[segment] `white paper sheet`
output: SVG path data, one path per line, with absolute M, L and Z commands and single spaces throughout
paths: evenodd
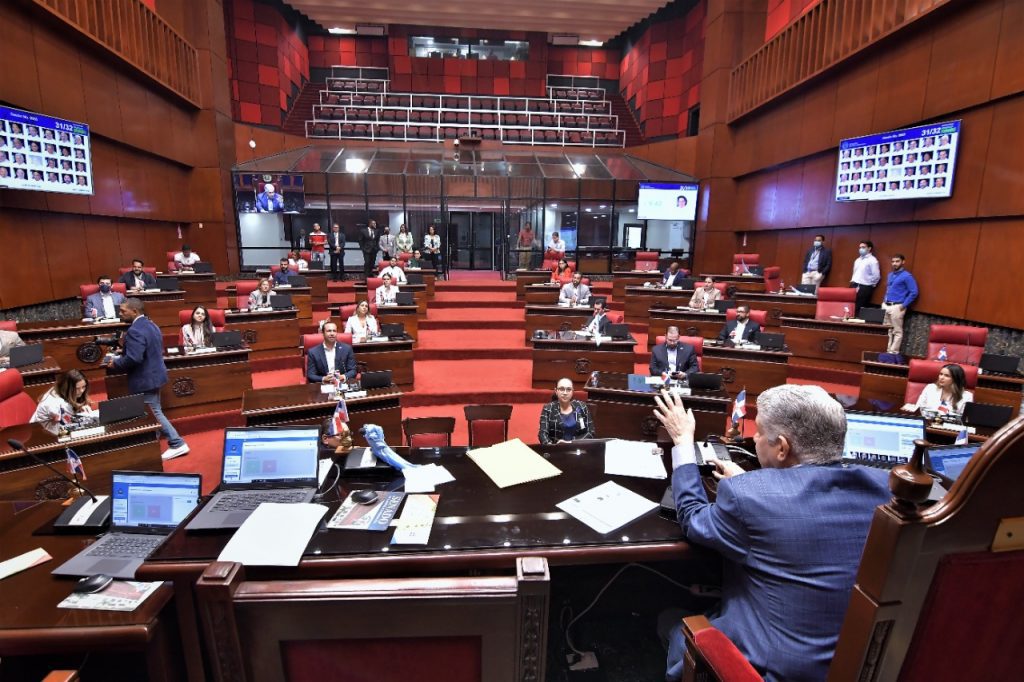
M 52 557 L 43 548 L 38 548 L 7 560 L 0 563 L 0 580 L 45 562 L 49 561 Z
M 432 463 L 427 465 L 403 469 L 402 473 L 405 479 L 405 492 L 410 493 L 427 493 L 434 492 L 435 486 L 456 480 L 445 467 Z
M 659 504 L 649 500 L 613 482 L 609 481 L 555 505 L 560 509 L 600 533 L 609 533 L 658 508 Z
M 660 448 L 652 443 L 614 439 L 605 443 L 605 474 L 631 476 L 644 478 L 661 479 L 667 478 L 667 473 Z
M 248 565 L 275 566 L 297 566 L 316 527 L 328 510 L 327 506 L 311 503 L 299 504 L 261 503 L 231 538 L 219 556 L 218 561 L 233 561 Z

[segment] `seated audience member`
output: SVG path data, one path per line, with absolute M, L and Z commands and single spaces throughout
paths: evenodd
M 329 319 L 322 327 L 323 343 L 310 349 L 307 356 L 307 370 L 306 374 L 308 383 L 331 383 L 337 381 L 347 382 L 355 379 L 356 373 L 356 365 L 352 348 L 347 344 L 337 341 L 337 324 Z
M 262 278 L 257 289 L 253 290 L 250 294 L 248 300 L 248 307 L 251 309 L 271 307 L 270 298 L 276 294 L 271 287 L 271 280 L 268 278 Z
M 192 312 L 190 322 L 182 326 L 181 333 L 186 352 L 198 348 L 203 348 L 212 345 L 213 326 L 206 308 L 202 306 L 196 306 Z
M 582 275 L 578 272 L 574 272 L 571 281 L 560 288 L 559 297 L 559 303 L 573 306 L 580 305 L 585 305 L 589 301 L 591 294 L 589 286 L 582 284 Z
M 389 306 L 396 305 L 396 299 L 399 288 L 393 285 L 391 276 L 388 274 L 383 274 L 381 279 L 383 284 L 376 289 L 375 297 L 375 301 L 378 306 Z
M 344 332 L 352 335 L 353 342 L 357 343 L 366 341 L 379 334 L 380 330 L 378 323 L 370 313 L 368 301 L 364 300 L 359 302 L 353 315 L 348 318 Z
M 550 239 L 547 244 L 547 250 L 560 253 L 565 253 L 566 249 L 566 243 L 560 239 L 560 236 L 558 232 L 553 232 Z
M 736 318 L 727 322 L 723 327 L 718 336 L 718 341 L 721 343 L 728 341 L 735 343 L 747 342 L 756 343 L 758 334 L 760 330 L 759 324 L 749 317 L 750 309 L 748 305 L 738 305 L 736 309 Z
M 132 270 L 121 275 L 118 281 L 126 286 L 127 291 L 143 291 L 147 289 L 156 287 L 156 278 L 151 274 L 143 270 L 144 264 L 141 259 L 134 259 L 132 262 Z
M 685 275 L 680 268 L 679 261 L 673 261 L 663 275 L 662 285 L 668 287 L 679 286 L 679 281 L 685 278 Z
M 380 276 L 387 274 L 391 276 L 392 280 L 395 284 L 406 284 L 407 280 L 403 270 L 398 264 L 398 260 L 396 256 L 392 256 L 389 260 L 389 265 L 381 270 Z
M 99 291 L 88 296 L 85 303 L 84 317 L 96 319 L 118 319 L 118 308 L 125 300 L 125 296 L 121 293 L 112 291 L 112 281 L 109 276 L 103 275 L 98 278 Z
M 177 266 L 178 270 L 183 271 L 192 271 L 196 263 L 201 261 L 200 257 L 197 253 L 193 252 L 188 244 L 184 244 L 181 251 L 175 254 L 173 259 Z
M 92 417 L 94 412 L 89 399 L 89 381 L 78 369 L 72 369 L 59 376 L 55 384 L 40 397 L 36 410 L 30 420 L 31 423 L 39 423 L 50 433 L 58 435 L 62 428 L 68 428 L 82 419 Z
M 825 680 L 876 506 L 889 501 L 888 471 L 841 464 L 847 425 L 843 407 L 818 386 L 784 385 L 768 389 L 758 397 L 754 443 L 761 468 L 747 473 L 734 462 L 713 461 L 719 481 L 716 502 L 709 504 L 694 457 L 695 418 L 679 397 L 666 392 L 656 396 L 656 415 L 672 439 L 672 487 L 679 524 L 687 541 L 717 551 L 722 560 L 722 602 L 710 622 L 736 644 L 760 675 L 770 680 Z M 659 630 L 668 641 L 667 680 L 678 680 L 683 673 L 685 644 L 679 619 L 687 613 L 666 611 L 659 619 Z
M 935 382 L 924 387 L 916 402 L 905 404 L 902 409 L 906 411 L 915 412 L 921 410 L 927 410 L 944 414 L 961 415 L 965 404 L 974 400 L 972 392 L 966 389 L 966 377 L 963 368 L 957 364 L 946 364 L 941 369 Z
M 650 376 L 659 376 L 667 372 L 672 378 L 680 379 L 691 373 L 699 371 L 697 358 L 695 350 L 691 345 L 679 342 L 679 331 L 677 326 L 671 326 L 667 329 L 664 343 L 655 345 L 652 349 L 650 368 Z
M 289 252 L 288 262 L 292 269 L 302 272 L 308 270 L 309 266 L 308 261 L 301 257 L 300 253 L 296 251 Z
M 290 274 L 292 274 L 291 265 L 288 258 L 280 258 L 279 265 L 279 270 L 273 273 L 272 278 L 274 286 L 286 285 L 290 285 L 289 278 Z
M 15 346 L 24 346 L 25 343 L 16 331 L 0 330 L 0 360 L 0 365 L 6 365 L 10 355 L 11 348 Z
M 412 257 L 407 261 L 407 267 L 414 269 L 422 269 L 422 253 L 418 250 L 413 251 Z
M 700 310 L 714 307 L 714 302 L 722 298 L 721 292 L 714 286 L 713 278 L 706 276 L 703 286 L 696 288 L 689 302 L 689 307 Z
M 567 284 L 572 281 L 573 275 L 573 271 L 565 258 L 560 258 L 552 272 L 551 279 L 552 282 L 557 282 L 563 285 Z
M 593 315 L 587 324 L 584 328 L 585 331 L 595 335 L 605 335 L 608 327 L 611 323 L 606 313 L 605 306 L 605 298 L 598 297 L 593 300 Z
M 538 439 L 541 444 L 565 443 L 580 439 L 595 438 L 595 429 L 586 403 L 573 398 L 574 385 L 569 378 L 562 378 L 557 383 L 552 401 L 543 407 L 541 412 Z

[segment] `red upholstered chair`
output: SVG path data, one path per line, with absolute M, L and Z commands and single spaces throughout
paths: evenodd
M 248 307 L 248 295 L 259 287 L 259 280 L 241 280 L 235 282 L 236 292 L 236 308 L 240 309 Z
M 935 681 L 940 680 L 1017 680 L 1024 665 L 1024 633 L 1017 610 L 1024 597 L 1024 551 L 1012 520 L 1024 517 L 1024 499 L 1019 489 L 1024 472 L 1024 420 L 1014 420 L 979 447 L 939 504 L 927 502 L 933 479 L 919 467 L 925 446 L 918 447 L 908 465 L 895 468 L 888 478 L 893 499 L 875 511 L 827 677 L 830 682 L 865 680 Z M 743 654 L 717 638 L 693 636 L 711 627 L 702 616 L 683 620 L 694 679 L 751 681 L 750 670 L 742 667 Z
M 634 269 L 647 271 L 659 269 L 658 260 L 659 256 L 659 252 L 655 251 L 638 251 L 635 255 L 635 262 Z
M 615 324 L 622 324 L 624 317 L 622 313 L 608 311 L 607 315 L 610 323 Z
M 350 316 L 354 315 L 358 304 L 356 302 L 352 304 L 348 304 L 340 307 L 339 312 L 339 320 L 347 321 Z M 377 315 L 377 304 L 373 302 L 369 302 L 369 314 L 375 316 Z M 344 322 L 338 323 L 343 326 Z
M 403 431 L 406 439 L 406 444 L 410 447 L 447 447 L 451 445 L 451 437 L 455 427 L 455 417 L 423 417 L 421 418 L 406 418 L 402 420 Z
M 679 343 L 685 343 L 693 347 L 697 356 L 698 368 L 703 372 L 702 362 L 704 339 L 703 337 L 690 336 L 679 336 Z M 655 341 L 656 345 L 663 344 L 665 341 L 665 336 L 661 335 L 662 336 L 657 336 Z
M 412 258 L 412 254 L 405 252 L 400 252 L 398 255 L 399 264 L 403 269 L 408 266 L 408 261 Z
M 210 320 L 216 332 L 223 331 L 226 321 L 224 310 L 220 309 L 207 308 L 207 312 Z M 179 310 L 179 325 L 183 326 L 189 323 L 193 309 Z M 178 337 L 178 345 L 181 346 L 185 344 L 179 328 Z
M 781 278 L 781 268 L 778 266 L 765 267 L 763 272 L 764 280 L 764 291 L 767 293 L 773 293 L 779 291 L 779 286 Z
M 308 354 L 309 350 L 318 345 L 322 344 L 324 340 L 323 334 L 318 333 L 314 334 L 303 334 L 301 338 L 302 345 L 303 367 L 303 376 L 306 375 L 308 360 Z M 352 346 L 352 334 L 340 332 L 337 334 L 336 341 Z M 358 373 L 356 378 L 358 379 Z
M 926 385 L 935 382 L 943 366 L 950 363 L 931 360 L 910 359 L 909 369 L 904 399 L 904 403 L 915 403 Z M 978 368 L 973 365 L 959 364 L 965 373 L 966 389 L 973 391 L 977 387 Z
M 157 271 L 156 267 L 143 266 L 143 271 L 155 276 Z M 119 267 L 119 274 L 122 275 L 132 270 L 132 267 Z
M 7 331 L 17 331 L 17 322 L 13 320 L 0 320 L 0 330 Z
M 834 317 L 843 318 L 848 311 L 849 316 L 853 316 L 855 311 L 855 303 L 856 289 L 844 287 L 818 287 L 818 299 L 816 307 L 815 319 L 828 320 Z
M 739 253 L 734 254 L 733 263 L 733 273 L 740 273 L 745 272 L 744 267 L 745 266 L 759 265 L 759 254 L 753 253 Z
M 174 260 L 174 256 L 179 252 L 175 251 L 165 251 L 166 259 L 168 263 L 167 272 L 176 272 L 178 268 L 177 269 L 177 264 Z
M 729 299 L 729 286 L 730 286 L 728 282 L 716 282 L 712 285 L 720 292 L 723 299 Z M 703 286 L 702 282 L 698 282 L 695 286 Z
M 29 423 L 36 409 L 36 402 L 24 390 L 24 385 L 21 372 L 14 368 L 10 368 L 0 374 L 0 428 Z
M 371 277 L 366 280 L 367 292 L 368 301 L 374 299 L 376 289 L 384 284 L 381 277 Z
M 761 310 L 750 310 L 749 317 L 762 328 L 766 327 L 767 315 L 767 311 Z M 736 308 L 731 308 L 726 310 L 726 322 L 735 320 L 736 316 Z
M 464 405 L 464 413 L 468 424 L 469 440 L 469 447 L 484 447 L 508 440 L 508 428 L 513 406 L 506 404 L 490 404 L 486 405 Z
M 987 328 L 957 325 L 930 325 L 928 344 L 926 358 L 931 359 L 937 359 L 943 347 L 946 347 L 947 362 L 964 363 L 977 366 L 983 353 L 989 330 Z

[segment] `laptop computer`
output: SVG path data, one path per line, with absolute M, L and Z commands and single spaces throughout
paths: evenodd
M 392 374 L 391 370 L 384 370 L 382 371 L 369 371 L 361 373 L 360 378 L 360 387 L 364 390 L 372 388 L 384 388 L 392 386 Z
M 211 336 L 211 342 L 214 348 L 221 349 L 236 348 L 242 346 L 242 335 L 241 331 L 235 330 L 230 331 L 214 332 Z
M 192 511 L 198 503 L 201 491 L 201 475 L 192 473 L 112 471 L 111 497 L 111 531 L 51 572 L 55 575 L 70 576 L 83 576 L 103 574 L 122 579 L 134 579 L 136 570 L 146 558 Z
M 815 294 L 817 290 L 816 285 L 812 284 L 800 284 L 795 286 L 795 288 L 798 292 L 806 294 Z
M 983 353 L 979 362 L 979 367 L 987 372 L 1014 376 L 1019 374 L 1020 357 L 987 353 Z
M 691 390 L 720 390 L 722 386 L 722 375 L 715 373 L 708 373 L 697 372 L 687 375 L 687 384 Z
M 628 324 L 609 324 L 607 327 L 607 335 L 612 337 L 614 339 L 628 339 L 630 335 Z
M 847 431 L 842 458 L 845 461 L 887 468 L 908 462 L 914 451 L 914 440 L 925 438 L 925 424 L 922 418 L 914 416 L 905 416 L 882 413 L 847 412 Z
M 212 273 L 214 272 L 212 264 L 213 263 L 201 261 L 197 261 L 193 266 L 193 273 Z
M 405 330 L 404 323 L 382 323 L 380 331 L 382 336 L 392 339 L 400 339 L 405 337 Z
M 864 307 L 859 311 L 858 316 L 867 323 L 880 324 L 884 324 L 885 312 L 882 308 L 879 308 Z
M 925 456 L 925 468 L 951 483 L 957 479 L 970 460 L 980 447 L 980 443 L 954 445 L 934 446 L 927 448 Z
M 293 287 L 309 287 L 307 277 L 303 275 L 294 274 L 290 274 L 287 279 L 289 284 Z
M 277 294 L 270 297 L 271 308 L 275 310 L 289 309 L 293 307 L 292 297 L 287 294 Z
M 406 272 L 406 279 L 408 284 L 417 285 L 424 284 L 423 274 L 419 272 Z
M 210 530 L 239 528 L 258 505 L 265 502 L 302 503 L 311 501 L 317 489 L 319 428 L 315 426 L 229 428 L 225 430 L 221 483 L 216 494 L 212 497 L 186 526 L 186 530 Z
M 143 394 L 135 394 L 106 400 L 99 403 L 99 414 L 98 421 L 100 425 L 106 425 L 143 416 L 146 412 Z
M 734 300 L 718 300 L 714 302 L 714 306 L 718 313 L 725 313 L 728 309 L 737 307 L 737 302 Z
M 696 285 L 696 280 L 692 278 L 683 278 L 681 279 L 676 279 L 674 286 L 679 287 L 684 290 L 694 290 Z
M 414 292 L 407 292 L 399 291 L 396 295 L 396 305 L 403 306 L 411 306 L 416 305 Z
M 773 333 L 761 331 L 757 335 L 757 342 L 763 350 L 771 350 L 780 351 L 784 350 L 785 344 L 785 334 L 781 333 Z
M 754 275 L 763 275 L 763 266 L 759 265 L 751 265 L 747 267 L 747 273 Z
M 1012 406 L 972 402 L 964 403 L 962 422 L 969 426 L 997 429 L 1008 423 L 1012 417 L 1013 411 Z
M 14 346 L 10 348 L 9 359 L 10 368 L 18 368 L 38 363 L 43 361 L 43 345 L 40 343 L 33 343 L 20 346 Z
M 156 278 L 156 286 L 161 291 L 176 291 L 180 290 L 180 285 L 178 277 L 168 276 L 160 276 Z

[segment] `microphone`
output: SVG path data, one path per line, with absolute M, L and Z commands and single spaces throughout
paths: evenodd
M 6 441 L 13 448 L 22 452 L 35 462 L 45 467 L 54 473 L 64 480 L 70 483 L 80 490 L 82 494 L 88 495 L 93 503 L 98 503 L 95 495 L 78 481 L 59 470 L 35 454 L 27 450 L 21 441 L 12 438 Z

